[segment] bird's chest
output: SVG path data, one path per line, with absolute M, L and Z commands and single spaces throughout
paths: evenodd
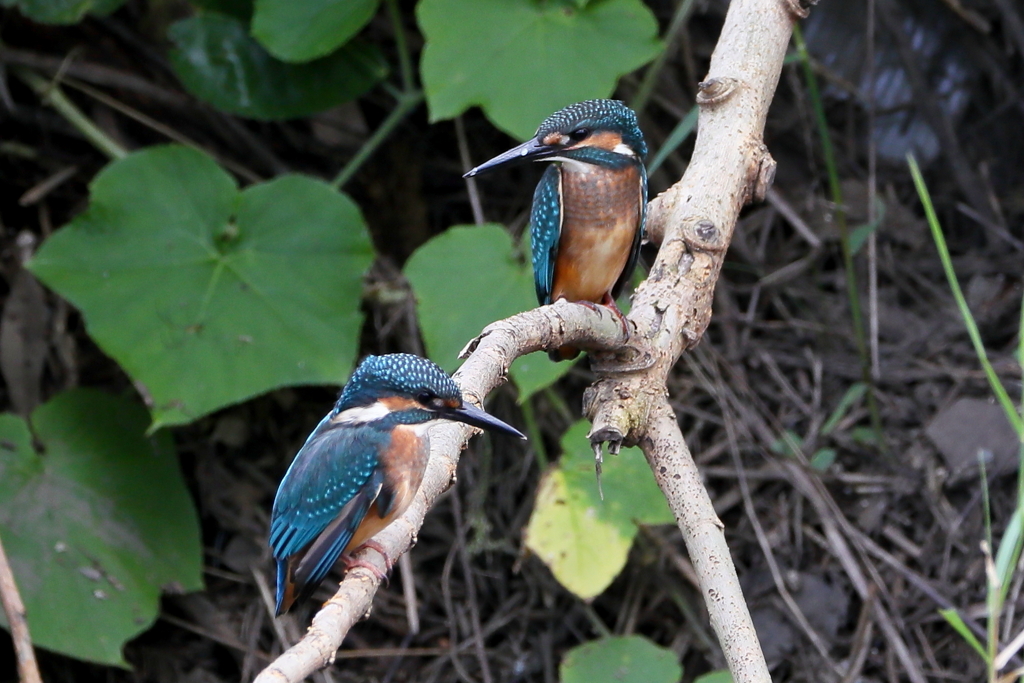
M 596 167 L 586 170 L 573 170 L 563 166 L 561 181 L 562 203 L 562 222 L 552 295 L 552 299 L 599 301 L 613 286 L 621 274 L 629 257 L 636 231 L 639 227 L 641 184 L 638 168 L 632 166 L 615 170 Z
M 409 425 L 400 425 L 392 431 L 386 454 L 381 460 L 386 484 L 395 496 L 392 516 L 398 516 L 408 507 L 421 484 L 429 457 L 429 437 L 427 433 L 427 424 L 413 426 Z

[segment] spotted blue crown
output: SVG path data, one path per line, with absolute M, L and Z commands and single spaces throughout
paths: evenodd
M 643 135 L 639 127 L 636 113 L 621 101 L 608 99 L 592 99 L 572 104 L 552 114 L 540 124 L 535 137 L 541 139 L 554 132 L 568 134 L 579 128 L 613 131 L 622 135 L 624 144 L 628 145 L 642 160 L 646 158 L 647 148 Z
M 384 356 L 368 356 L 356 369 L 337 402 L 336 410 L 340 411 L 353 407 L 371 404 L 382 396 L 402 395 L 414 398 L 424 393 L 431 394 L 445 400 L 461 398 L 461 393 L 457 385 L 441 368 L 431 361 L 411 354 L 391 354 Z

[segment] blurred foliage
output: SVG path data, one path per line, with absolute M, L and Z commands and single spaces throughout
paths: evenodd
M 0 443 L 5 444 L 0 462 L 0 521 L 4 545 L 20 588 L 34 642 L 41 647 L 89 661 L 127 667 L 120 651 L 124 642 L 148 628 L 157 616 L 161 587 L 172 587 L 178 592 L 202 589 L 202 557 L 197 516 L 179 470 L 170 435 L 165 430 L 146 438 L 147 412 L 137 403 L 94 390 L 78 389 L 59 394 L 33 412 L 30 424 L 11 414 L 0 415 Z
M 548 565 L 560 583 L 582 599 L 589 599 L 601 594 L 623 569 L 639 524 L 673 524 L 674 519 L 642 453 L 636 448 L 623 449 L 619 454 L 605 459 L 602 481 L 604 500 L 600 497 L 594 474 L 594 455 L 587 438 L 589 423 L 581 420 L 568 430 L 560 442 L 564 453 L 559 462 L 543 476 L 525 538 L 527 547 Z
M 375 14 L 379 0 L 348 0 L 342 3 L 335 0 L 258 0 L 255 4 L 255 11 L 252 18 L 252 34 L 275 56 L 287 62 L 305 62 L 329 54 L 352 38 Z
M 77 22 L 89 13 L 100 15 L 107 14 L 115 10 L 127 0 L 0 0 L 0 6 L 11 7 L 16 7 L 25 15 L 38 22 L 52 24 L 69 24 Z
M 460 364 L 458 353 L 488 324 L 534 307 L 536 303 L 532 272 L 521 251 L 516 249 L 509 234 L 499 225 L 488 224 L 479 226 L 455 226 L 423 245 L 408 261 L 404 271 L 417 297 L 417 311 L 428 355 L 444 369 L 452 373 Z M 510 373 L 520 391 L 520 400 L 526 400 L 530 395 L 554 382 L 571 368 L 571 363 L 553 363 L 542 353 L 534 353 L 514 361 Z M 457 306 L 452 297 L 457 291 Z
M 241 20 L 224 15 L 209 13 L 176 22 L 169 30 L 169 37 L 177 47 L 169 53 L 171 62 L 181 81 L 191 93 L 224 111 L 256 119 L 288 119 L 315 113 L 358 97 L 387 74 L 387 69 L 378 51 L 371 46 L 357 41 L 323 58 L 304 64 L 288 64 L 275 59 L 249 35 Z
M 359 310 L 363 274 L 372 260 L 372 251 L 359 210 L 350 200 L 319 181 L 299 176 L 284 176 L 239 192 L 232 177 L 202 153 L 183 147 L 169 146 L 146 149 L 108 166 L 93 182 L 90 208 L 48 240 L 30 264 L 34 273 L 83 312 L 91 337 L 147 391 L 152 401 L 153 428 L 188 422 L 215 410 L 282 385 L 341 382 L 355 361 L 362 316 Z
M 673 651 L 658 646 L 642 636 L 610 636 L 586 643 L 570 650 L 564 657 L 559 670 L 561 683 L 676 683 L 681 679 L 683 671 Z
M 641 0 L 609 0 L 583 5 L 579 3 L 490 0 L 421 0 L 417 7 L 417 16 L 426 40 L 422 58 L 421 70 L 432 121 L 454 117 L 478 104 L 494 124 L 520 140 L 531 137 L 544 117 L 575 101 L 610 95 L 619 77 L 652 60 L 662 47 L 657 37 L 657 21 Z

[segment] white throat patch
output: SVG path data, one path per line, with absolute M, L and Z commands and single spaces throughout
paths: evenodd
M 618 143 L 612 150 L 613 152 L 624 156 L 633 157 L 637 156 L 635 152 L 627 145 L 623 143 Z
M 341 412 L 331 419 L 331 423 L 335 424 L 354 425 L 363 424 L 380 419 L 388 415 L 391 411 L 386 405 L 379 401 L 367 406 L 360 406 L 347 409 Z

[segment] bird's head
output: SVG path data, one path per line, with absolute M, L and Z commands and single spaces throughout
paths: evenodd
M 647 153 L 647 148 L 634 111 L 620 101 L 607 99 L 595 99 L 572 104 L 554 113 L 542 122 L 534 137 L 518 146 L 501 154 L 469 171 L 465 176 L 471 177 L 496 168 L 521 161 L 567 161 L 615 168 L 643 162 Z
M 410 354 L 390 354 L 379 356 L 369 356 L 357 367 L 337 402 L 330 422 L 354 424 L 372 422 L 390 417 L 399 423 L 423 423 L 437 419 L 460 421 L 482 429 L 501 432 L 525 439 L 524 435 L 509 425 L 464 401 L 459 386 L 438 366 L 429 360 Z

